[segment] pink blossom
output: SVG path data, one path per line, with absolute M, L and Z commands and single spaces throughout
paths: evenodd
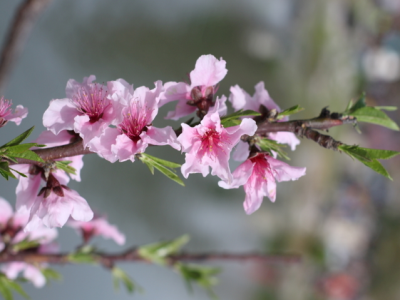
M 176 139 L 176 135 L 172 127 L 157 128 L 151 125 L 158 112 L 159 95 L 162 90 L 162 85 L 161 81 L 157 81 L 153 90 L 143 86 L 135 89 L 133 93 L 125 91 L 120 93 L 122 98 L 118 103 L 122 103 L 121 120 L 116 126 L 116 128 L 107 128 L 102 135 L 92 140 L 89 145 L 91 149 L 107 160 L 114 162 L 117 160 L 122 161 L 131 160 L 133 163 L 136 154 L 145 152 L 148 145 L 168 145 L 180 151 L 180 146 Z
M 23 164 L 13 166 L 13 168 L 22 173 L 27 175 L 27 177 L 16 175 L 19 179 L 19 181 L 16 190 L 16 209 L 29 212 L 38 193 L 40 187 L 44 179 L 43 169 L 33 165 Z M 52 147 L 70 143 L 76 136 L 66 131 L 62 131 L 57 135 L 49 131 L 43 131 L 35 141 L 37 144 L 44 144 L 48 147 Z M 59 160 L 71 161 L 72 162 L 68 165 L 76 169 L 76 174 L 69 174 L 71 178 L 77 181 L 81 181 L 80 172 L 83 166 L 83 155 L 77 155 L 79 156 L 67 157 Z M 53 170 L 53 174 L 55 174 L 56 178 L 65 185 L 69 182 L 69 178 L 63 170 Z
M 13 280 L 17 278 L 19 273 L 23 271 L 23 278 L 33 283 L 34 287 L 40 288 L 44 286 L 47 280 L 38 267 L 32 265 L 24 262 L 11 262 L 13 263 L 8 263 L 1 267 L 1 271 L 10 279 Z
M 21 105 L 17 105 L 17 106 L 14 113 L 12 113 L 12 109 L 11 108 L 12 104 L 12 100 L 8 100 L 1 96 L 0 101 L 0 127 L 3 127 L 9 120 L 17 124 L 15 125 L 20 125 L 22 119 L 26 117 L 28 113 L 28 110 Z
M 187 178 L 190 173 L 201 173 L 205 177 L 209 172 L 209 167 L 212 167 L 212 175 L 216 175 L 225 181 L 231 182 L 232 176 L 230 171 L 228 162 L 231 150 L 239 140 L 243 134 L 253 135 L 257 128 L 254 120 L 250 119 L 243 119 L 241 125 L 225 128 L 221 124 L 217 107 L 208 113 L 203 119 L 199 125 L 191 127 L 186 124 L 182 124 L 182 134 L 178 137 L 178 141 L 182 144 L 182 152 L 186 152 L 186 157 L 185 164 L 182 165 L 181 170 L 184 177 Z
M 266 153 L 259 152 L 254 156 L 248 159 L 239 166 L 233 173 L 233 180 L 231 183 L 224 181 L 219 181 L 219 186 L 228 189 L 237 188 L 243 184 L 246 195 L 244 203 L 244 208 L 247 214 L 251 214 L 257 210 L 261 205 L 264 196 L 267 196 L 273 203 L 276 198 L 276 181 L 280 182 L 285 181 L 296 180 L 305 174 L 306 168 L 297 167 L 293 167 L 270 156 Z
M 86 243 L 92 236 L 101 236 L 107 239 L 113 239 L 117 244 L 122 245 L 125 243 L 125 235 L 119 231 L 117 227 L 108 223 L 105 217 L 95 216 L 92 220 L 88 222 L 84 222 L 71 220 L 68 221 L 67 225 L 74 228 L 79 230 L 82 234 Z
M 50 189 L 49 184 L 40 191 L 39 195 L 35 197 L 33 204 L 30 210 L 30 218 L 28 223 L 25 228 L 26 231 L 36 230 L 36 228 L 42 224 L 50 228 L 57 227 L 62 227 L 71 216 L 74 220 L 87 222 L 93 218 L 93 213 L 85 199 L 80 196 L 76 191 L 70 189 L 64 185 L 53 185 Z
M 43 116 L 43 123 L 45 127 L 57 135 L 63 130 L 73 130 L 78 133 L 83 139 L 85 147 L 90 140 L 99 135 L 117 118 L 117 108 L 118 104 L 113 99 L 105 86 L 93 82 L 96 76 L 92 75 L 84 78 L 81 84 L 72 79 L 69 80 L 66 87 L 66 92 L 67 98 L 61 99 L 55 99 L 51 101 L 49 106 Z
M 221 58 L 219 60 L 212 55 L 201 55 L 196 62 L 195 69 L 190 72 L 191 85 L 181 82 L 169 82 L 164 84 L 164 90 L 160 97 L 160 106 L 172 101 L 178 100 L 175 110 L 168 113 L 166 119 L 171 119 L 176 120 L 194 112 L 198 108 L 207 112 L 210 106 L 214 105 L 212 101 L 214 95 L 217 89 L 217 84 L 227 75 L 226 62 Z
M 246 110 L 251 110 L 261 112 L 260 107 L 263 106 L 269 110 L 275 109 L 278 112 L 282 111 L 277 104 L 273 101 L 268 92 L 265 88 L 264 82 L 259 82 L 255 87 L 255 93 L 252 97 L 245 91 L 237 85 L 230 88 L 231 93 L 229 99 L 236 112 L 241 109 Z M 288 144 L 291 148 L 292 151 L 294 151 L 296 147 L 300 142 L 293 133 L 287 132 L 277 132 L 275 133 L 269 133 L 268 138 L 276 141 L 282 144 Z M 248 147 L 247 143 L 241 141 L 238 146 L 233 155 L 233 159 L 240 161 L 246 160 L 249 154 Z M 288 117 L 279 120 L 282 121 L 287 121 Z

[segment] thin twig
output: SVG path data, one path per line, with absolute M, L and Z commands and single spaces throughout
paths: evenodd
M 0 95 L 5 88 L 8 78 L 10 77 L 11 71 L 15 62 L 22 51 L 24 44 L 38 17 L 51 1 L 52 0 L 26 0 L 19 7 L 15 15 L 4 42 L 0 57 Z
M 226 261 L 244 261 L 270 263 L 297 263 L 301 261 L 300 255 L 295 255 L 291 254 L 285 255 L 274 255 L 255 253 L 243 253 L 239 254 L 229 253 L 181 253 L 167 257 L 171 265 L 177 262 L 191 262 Z M 7 252 L 0 254 L 0 263 L 20 262 L 33 263 L 39 263 L 62 264 L 73 263 L 70 258 L 71 257 L 69 253 L 47 254 L 24 252 L 13 254 Z M 100 253 L 93 253 L 94 260 L 106 267 L 111 267 L 118 262 L 147 262 L 147 260 L 138 254 L 137 248 L 132 248 L 121 253 L 114 254 Z

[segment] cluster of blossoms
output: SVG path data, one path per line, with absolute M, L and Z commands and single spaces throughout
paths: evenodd
M 30 214 L 21 210 L 14 213 L 8 201 L 0 197 L 0 252 L 7 251 L 10 255 L 18 253 L 26 252 L 32 255 L 36 254 L 46 254 L 57 253 L 59 249 L 58 245 L 55 241 L 58 235 L 58 231 L 54 228 L 49 228 L 41 224 L 36 227 L 34 231 L 29 232 L 24 229 L 29 222 Z M 110 238 L 120 245 L 125 244 L 125 236 L 113 225 L 109 224 L 105 218 L 99 216 L 88 222 L 80 222 L 70 219 L 67 223 L 70 227 L 75 228 L 82 237 L 86 244 L 93 236 L 98 235 L 106 238 Z M 23 278 L 31 282 L 37 287 L 42 287 L 46 284 L 46 279 L 44 274 L 47 264 L 33 261 L 29 262 L 20 261 L 16 262 L 7 263 L 1 266 L 0 271 L 11 280 L 15 279 L 21 274 Z
M 74 80 L 69 80 L 66 87 L 66 98 L 52 100 L 43 117 L 43 123 L 47 130 L 41 134 L 35 142 L 50 147 L 81 141 L 86 148 L 111 162 L 131 160 L 132 162 L 151 145 L 168 145 L 175 149 L 186 153 L 185 161 L 180 170 L 186 179 L 191 173 L 200 173 L 206 177 L 210 171 L 221 179 L 218 185 L 229 190 L 243 185 L 246 194 L 244 205 L 246 213 L 251 214 L 260 207 L 264 196 L 268 196 L 272 202 L 276 199 L 276 181 L 296 180 L 305 174 L 305 168 L 292 167 L 276 159 L 271 153 L 262 151 L 257 146 L 242 139 L 243 136 L 257 136 L 258 125 L 267 120 L 271 110 L 280 111 L 265 89 L 263 81 L 255 85 L 255 94 L 251 96 L 237 85 L 230 88 L 231 93 L 228 98 L 224 96 L 214 98 L 219 82 L 227 75 L 226 62 L 211 55 L 203 55 L 196 62 L 195 69 L 190 72 L 190 84 L 183 82 L 166 82 L 156 81 L 153 89 L 143 86 L 135 88 L 124 80 L 120 79 L 103 84 L 95 83 L 95 75 L 84 78 L 82 84 Z M 57 168 L 55 162 L 38 165 L 15 165 L 14 168 L 28 177 L 19 176 L 16 205 L 18 212 L 29 213 L 29 219 L 24 229 L 30 231 L 42 226 L 53 227 L 61 227 L 70 219 L 77 223 L 90 221 L 93 217 L 93 213 L 86 201 L 75 191 L 66 186 L 70 179 L 64 171 Z M 176 120 L 195 112 L 200 120 L 194 127 L 182 122 L 180 130 L 174 131 L 172 127 L 157 128 L 152 125 L 160 107 L 174 101 L 178 101 L 175 110 L 168 113 L 166 118 Z M 239 125 L 224 127 L 220 118 L 227 114 L 227 99 L 231 103 L 235 111 L 244 110 L 258 111 L 261 115 L 254 118 L 242 118 Z M 286 132 L 269 133 L 266 137 L 280 143 L 288 144 L 293 151 L 299 142 L 294 134 Z M 69 175 L 72 179 L 80 181 L 80 171 L 83 165 L 82 155 L 65 158 L 76 171 L 75 175 Z M 9 103 L 1 99 L 0 113 L 5 111 L 0 120 L 10 120 Z M 232 158 L 243 162 L 232 174 L 229 164 L 230 154 L 236 145 Z

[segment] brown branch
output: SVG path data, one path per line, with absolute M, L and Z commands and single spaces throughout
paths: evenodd
M 3 90 L 10 75 L 13 65 L 22 51 L 24 44 L 38 17 L 51 1 L 52 0 L 26 0 L 21 4 L 16 13 L 5 40 L 0 57 L 0 95 Z
M 256 253 L 243 253 L 239 254 L 227 253 L 182 253 L 168 257 L 169 264 L 172 265 L 177 262 L 193 262 L 226 261 L 245 261 L 269 263 L 297 263 L 301 261 L 301 257 L 298 255 L 272 255 Z M 23 252 L 12 254 L 5 252 L 0 255 L 0 263 L 21 262 L 32 263 L 39 263 L 62 264 L 73 263 L 70 259 L 70 253 L 46 254 Z M 137 248 L 132 248 L 124 252 L 117 254 L 93 253 L 94 260 L 105 267 L 110 268 L 117 262 L 149 262 L 138 254 Z

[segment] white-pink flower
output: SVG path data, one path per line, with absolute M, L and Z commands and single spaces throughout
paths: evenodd
M 118 103 L 115 102 L 105 86 L 93 82 L 96 76 L 92 75 L 84 78 L 82 84 L 72 79 L 69 80 L 66 87 L 66 92 L 67 98 L 61 99 L 55 99 L 51 101 L 49 106 L 43 116 L 43 125 L 49 130 L 56 134 L 64 130 L 73 130 L 78 133 L 83 139 L 85 147 L 90 140 L 99 135 L 117 118 L 117 109 Z
M 23 241 L 34 241 L 38 243 L 39 247 L 34 246 L 26 251 L 36 251 L 40 253 L 48 253 L 49 247 L 58 234 L 56 229 L 52 229 L 40 226 L 33 232 L 24 232 L 23 228 L 27 223 L 29 218 L 29 214 L 19 212 L 14 213 L 9 203 L 4 199 L 0 197 L 0 252 L 5 246 L 4 239 L 11 246 Z M 37 287 L 41 287 L 45 285 L 46 280 L 40 269 L 42 265 L 40 264 L 33 265 L 23 262 L 11 262 L 3 265 L 0 270 L 10 279 L 14 281 L 21 272 L 24 278 L 33 283 Z
M 67 225 L 80 231 L 86 243 L 93 236 L 101 236 L 106 239 L 113 239 L 117 244 L 121 245 L 125 244 L 125 235 L 119 231 L 117 227 L 109 223 L 105 217 L 95 215 L 95 216 L 92 220 L 88 222 L 84 222 L 72 220 L 68 221 Z
M 51 187 L 49 187 L 49 181 L 47 186 L 43 188 L 35 198 L 32 206 L 30 210 L 30 219 L 25 228 L 26 231 L 32 231 L 42 224 L 49 228 L 58 227 L 63 227 L 70 217 L 75 220 L 87 222 L 93 218 L 93 213 L 85 199 L 81 197 L 78 193 L 62 184 L 60 185 L 55 184 Z M 52 180 L 52 174 L 50 174 L 49 179 Z
M 212 175 L 216 175 L 225 181 L 231 182 L 232 178 L 228 163 L 231 150 L 238 142 L 243 134 L 253 135 L 257 128 L 254 120 L 250 119 L 243 119 L 240 125 L 226 128 L 221 125 L 220 118 L 218 111 L 218 106 L 205 116 L 199 125 L 191 127 L 186 124 L 182 123 L 182 134 L 178 137 L 178 141 L 182 144 L 182 152 L 186 152 L 186 159 L 181 168 L 182 174 L 186 179 L 192 173 L 200 173 L 205 177 L 209 172 L 209 166 L 212 170 Z
M 297 167 L 293 167 L 272 157 L 266 153 L 260 152 L 243 162 L 233 173 L 233 180 L 231 183 L 224 181 L 219 181 L 219 186 L 226 189 L 237 188 L 243 184 L 246 195 L 244 203 L 244 209 L 247 214 L 251 214 L 256 211 L 260 207 L 264 197 L 267 196 L 273 203 L 276 198 L 276 181 L 280 182 L 285 181 L 296 180 L 305 174 L 306 168 Z
M 280 107 L 273 101 L 265 87 L 264 82 L 259 82 L 255 87 L 255 93 L 252 97 L 245 91 L 237 85 L 230 88 L 230 93 L 229 100 L 236 111 L 243 109 L 244 110 L 251 110 L 260 112 L 260 106 L 263 106 L 269 110 L 275 109 L 278 113 L 281 111 Z M 287 132 L 277 132 L 275 133 L 269 133 L 268 138 L 276 141 L 282 144 L 288 144 L 293 152 L 300 142 L 293 133 Z M 237 148 L 233 154 L 233 158 L 238 161 L 246 160 L 249 154 L 248 144 L 242 141 L 238 144 Z M 279 121 L 287 121 L 289 117 L 285 117 Z
M 169 82 L 164 84 L 164 90 L 161 95 L 160 106 L 161 106 L 172 101 L 178 100 L 175 110 L 168 113 L 166 119 L 171 119 L 176 120 L 192 113 L 198 109 L 203 110 L 207 112 L 210 106 L 213 106 L 213 97 L 217 88 L 217 84 L 227 75 L 226 62 L 221 58 L 219 60 L 212 55 L 201 55 L 196 62 L 195 69 L 190 72 L 190 85 L 183 82 Z
M 115 128 L 108 127 L 102 135 L 93 139 L 89 144 L 90 149 L 111 162 L 131 160 L 133 163 L 136 154 L 145 152 L 146 148 L 150 145 L 168 145 L 180 151 L 180 146 L 176 139 L 176 135 L 172 127 L 157 128 L 151 125 L 158 112 L 159 95 L 162 90 L 162 81 L 157 81 L 153 90 L 143 86 L 134 90 L 117 93 L 122 98 L 118 100 L 122 105 L 121 117 Z
M 0 101 L 0 127 L 3 127 L 9 120 L 17 124 L 15 125 L 20 125 L 22 119 L 26 117 L 28 113 L 28 110 L 21 105 L 19 105 L 18 104 L 13 114 L 11 107 L 12 105 L 12 100 L 8 100 L 1 96 Z
M 23 164 L 13 165 L 13 169 L 14 169 L 28 176 L 27 177 L 23 177 L 16 174 L 19 180 L 16 190 L 16 207 L 17 211 L 23 210 L 29 212 L 38 193 L 41 185 L 44 179 L 43 169 L 33 165 Z M 67 131 L 63 131 L 56 135 L 49 131 L 43 131 L 34 142 L 46 145 L 46 147 L 52 147 L 70 143 L 70 141 L 77 137 Z M 80 172 L 83 166 L 83 155 L 77 155 L 79 156 L 68 157 L 61 159 L 67 161 L 71 161 L 70 166 L 76 169 L 76 174 L 70 174 L 71 178 L 77 181 L 81 181 Z M 65 186 L 69 182 L 69 178 L 63 170 L 54 170 L 53 173 Z

